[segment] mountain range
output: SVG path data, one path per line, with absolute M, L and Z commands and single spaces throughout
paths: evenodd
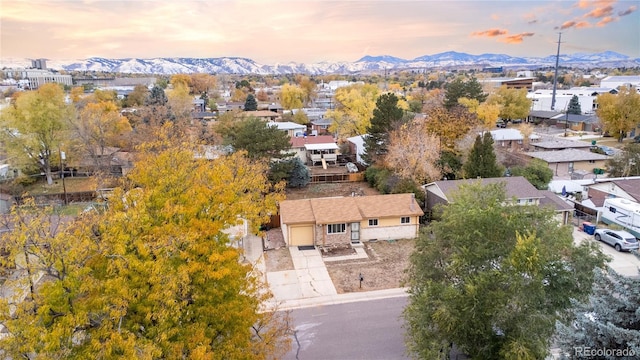
M 56 70 L 151 74 L 205 73 L 220 74 L 284 74 L 301 73 L 313 75 L 332 74 L 353 74 L 394 70 L 417 69 L 475 67 L 500 67 L 517 70 L 532 69 L 555 66 L 556 56 L 552 55 L 545 57 L 514 57 L 503 54 L 486 54 L 474 55 L 451 51 L 437 54 L 421 56 L 410 60 L 387 55 L 379 56 L 365 56 L 354 62 L 324 62 L 308 64 L 291 62 L 268 65 L 258 63 L 251 59 L 239 57 L 201 58 L 180 57 L 176 58 L 152 58 L 148 59 L 136 58 L 112 59 L 97 57 L 80 60 L 63 60 L 47 59 L 47 67 Z M 640 58 L 632 58 L 626 55 L 610 51 L 591 54 L 584 53 L 564 54 L 559 57 L 559 66 L 585 69 L 596 68 L 640 67 Z M 1 59 L 1 67 L 28 67 L 31 63 L 30 59 Z

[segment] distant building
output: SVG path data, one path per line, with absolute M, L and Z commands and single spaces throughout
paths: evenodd
M 42 69 L 3 69 L 4 77 L 7 79 L 14 79 L 17 83 L 18 88 L 30 90 L 34 90 L 47 83 L 58 83 L 63 85 L 72 86 L 73 83 L 71 75 L 64 75 L 47 71 Z
M 636 88 L 636 90 L 640 92 L 640 75 L 636 75 L 632 76 L 608 76 L 602 79 L 599 86 L 608 88 L 617 89 L 621 86 L 632 86 Z
M 36 60 L 32 60 L 32 68 L 36 69 L 45 70 L 47 69 L 46 64 L 46 59 L 34 59 Z

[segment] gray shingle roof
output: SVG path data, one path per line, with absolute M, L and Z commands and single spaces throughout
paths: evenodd
M 453 192 L 457 191 L 462 184 L 467 184 L 472 183 L 475 181 L 480 181 L 481 185 L 485 185 L 502 182 L 505 183 L 505 190 L 507 198 L 527 199 L 534 198 L 543 198 L 538 189 L 537 189 L 522 176 L 516 176 L 514 177 L 488 178 L 438 181 L 434 183 L 443 193 L 448 199 Z
M 548 163 L 560 163 L 580 161 L 588 161 L 607 160 L 608 156 L 583 150 L 573 149 L 563 149 L 565 150 L 551 151 L 547 151 L 527 152 L 526 155 L 543 160 Z

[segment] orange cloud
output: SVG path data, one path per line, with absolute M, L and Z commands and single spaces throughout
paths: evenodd
M 618 15 L 622 17 L 630 14 L 634 12 L 637 8 L 636 6 L 630 6 L 627 10 L 618 12 Z
M 595 26 L 602 27 L 609 23 L 617 20 L 619 18 L 615 18 L 608 16 L 600 20 Z
M 508 36 L 503 39 L 500 39 L 500 41 L 509 44 L 517 44 L 522 43 L 524 38 L 526 37 L 530 37 L 534 35 L 535 34 L 530 32 L 526 32 L 524 33 L 516 34 Z
M 591 26 L 592 25 L 588 22 L 586 21 L 580 21 L 575 24 L 575 28 L 579 29 L 586 28 L 590 28 Z
M 570 28 L 576 26 L 576 22 L 574 21 L 565 21 L 560 27 L 560 29 L 565 29 Z
M 596 8 L 583 16 L 586 18 L 588 17 L 597 18 L 602 18 L 610 16 L 613 12 L 613 7 L 609 5 L 610 6 Z
M 475 32 L 474 32 L 470 35 L 480 37 L 494 37 L 498 36 L 505 35 L 509 32 L 508 31 L 503 29 L 491 29 L 483 31 Z
M 593 7 L 598 7 L 605 6 L 605 7 L 616 3 L 618 1 L 616 0 L 599 0 L 595 1 L 591 0 L 580 0 L 575 6 L 582 9 Z

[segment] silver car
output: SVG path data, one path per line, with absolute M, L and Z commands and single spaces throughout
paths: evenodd
M 603 229 L 596 229 L 594 236 L 597 241 L 602 241 L 614 247 L 618 251 L 625 251 L 638 250 L 640 245 L 634 235 L 631 234 L 626 231 L 619 230 Z

